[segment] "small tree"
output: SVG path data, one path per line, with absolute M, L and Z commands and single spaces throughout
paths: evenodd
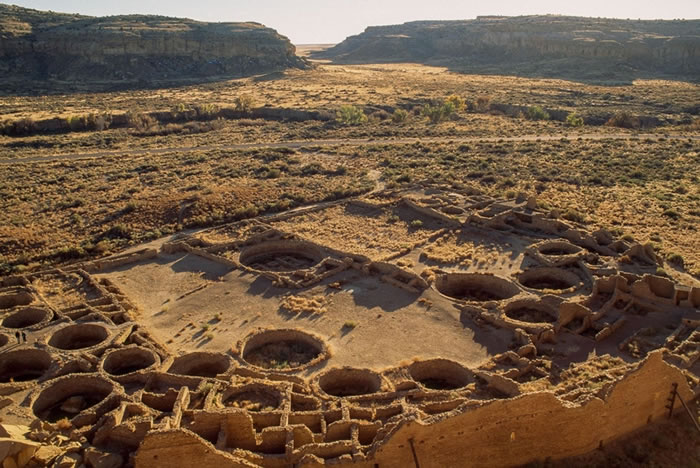
M 368 118 L 362 110 L 355 106 L 351 105 L 343 105 L 338 111 L 337 116 L 337 120 L 342 123 L 346 125 L 359 125 L 367 122 Z
M 574 127 L 580 127 L 584 125 L 584 123 L 583 118 L 574 112 L 567 115 L 566 122 L 567 126 Z

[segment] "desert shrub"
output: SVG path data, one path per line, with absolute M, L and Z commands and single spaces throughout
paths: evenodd
M 71 131 L 83 131 L 88 130 L 101 131 L 109 128 L 111 124 L 111 115 L 88 114 L 88 115 L 66 117 L 66 122 Z
M 549 120 L 551 115 L 540 106 L 532 106 L 527 109 L 526 113 L 526 117 L 531 120 Z
M 419 219 L 415 219 L 410 222 L 410 226 L 413 228 L 419 229 L 420 228 L 423 226 L 423 222 Z
M 130 229 L 126 225 L 122 224 L 118 224 L 113 226 L 103 233 L 103 238 L 118 239 L 118 238 L 125 239 L 132 239 L 132 233 Z
M 194 109 L 197 115 L 197 118 L 204 119 L 212 119 L 218 114 L 220 109 L 216 105 L 212 104 L 203 104 L 201 105 L 197 105 Z M 238 106 L 237 100 L 235 105 Z M 247 113 L 250 109 L 246 110 Z
M 446 101 L 447 103 L 451 103 L 454 107 L 454 111 L 456 112 L 460 112 L 464 110 L 466 106 L 466 102 L 465 99 L 458 95 L 454 94 L 448 97 Z
M 392 121 L 395 123 L 402 123 L 406 121 L 408 117 L 408 113 L 406 110 L 400 109 L 396 109 L 392 115 Z
M 370 117 L 371 117 L 373 121 L 384 121 L 390 118 L 391 116 L 389 113 L 383 110 L 378 110 L 374 112 L 373 112 Z
M 490 110 L 491 104 L 491 98 L 487 96 L 482 96 L 478 97 L 475 103 L 475 110 L 479 112 L 486 112 Z
M 586 222 L 585 221 L 585 217 L 583 214 L 572 208 L 569 208 L 562 216 L 563 218 L 573 222 L 582 223 Z
M 448 119 L 455 113 L 456 110 L 454 102 L 448 101 L 442 102 L 444 103 L 433 105 L 429 104 L 424 107 L 422 111 L 423 115 L 428 118 L 431 123 L 435 124 L 439 123 Z
M 250 113 L 254 105 L 254 100 L 252 96 L 248 95 L 242 95 L 235 98 L 234 102 L 236 111 Z
M 684 259 L 681 254 L 675 253 L 669 253 L 667 259 L 669 263 L 682 267 L 684 266 Z
M 36 122 L 30 118 L 24 118 L 15 121 L 11 121 L 3 123 L 2 128 L 2 133 L 7 135 L 16 136 L 28 135 L 32 133 L 36 132 L 37 128 Z
M 681 214 L 673 208 L 669 208 L 669 209 L 664 210 L 662 214 L 665 216 L 674 220 L 677 220 L 681 218 Z
M 337 116 L 337 120 L 341 123 L 348 125 L 357 125 L 361 124 L 366 123 L 368 119 L 364 112 L 356 106 L 350 105 L 343 105 L 338 111 Z
M 605 124 L 607 126 L 623 128 L 632 129 L 640 128 L 641 124 L 639 118 L 625 111 L 620 111 L 612 116 Z
M 129 127 L 135 129 L 139 131 L 145 131 L 150 129 L 155 126 L 156 126 L 157 122 L 155 118 L 148 114 L 128 112 L 126 115 L 127 125 Z
M 568 114 L 566 118 L 566 125 L 570 127 L 580 127 L 584 125 L 584 123 L 583 118 L 574 112 L 569 114 Z

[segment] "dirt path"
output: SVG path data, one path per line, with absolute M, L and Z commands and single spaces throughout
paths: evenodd
M 433 143 L 471 143 L 483 141 L 488 142 L 502 142 L 555 141 L 564 138 L 590 140 L 603 140 L 610 139 L 619 140 L 630 139 L 657 138 L 661 137 L 674 140 L 700 140 L 700 135 L 683 136 L 679 135 L 641 134 L 617 133 L 619 134 L 547 135 L 535 135 L 512 137 L 465 137 L 393 138 L 367 139 L 329 139 L 264 143 L 235 144 L 231 145 L 211 145 L 149 149 L 143 149 L 107 151 L 88 153 L 75 153 L 44 156 L 0 159 L 0 164 L 10 165 L 14 164 L 52 162 L 71 160 L 90 159 L 113 156 L 135 156 L 149 154 L 178 153 L 185 153 L 195 151 L 259 149 L 270 148 L 305 148 L 317 146 L 358 146 L 396 144 Z

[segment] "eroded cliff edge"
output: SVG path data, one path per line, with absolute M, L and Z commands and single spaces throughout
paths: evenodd
M 295 55 L 295 48 L 286 37 L 258 23 L 207 23 L 186 19 L 138 15 L 103 17 L 91 17 L 33 10 L 0 4 L 0 78 L 7 80 L 59 80 L 85 82 L 111 81 L 130 82 L 208 78 L 219 76 L 242 76 L 279 70 L 292 67 L 303 68 L 307 63 Z
M 695 80 L 700 79 L 700 20 L 626 20 L 557 16 L 548 15 L 515 17 L 480 17 L 474 20 L 454 21 L 420 21 L 388 26 L 369 27 L 363 33 L 348 38 L 333 48 L 315 54 L 315 58 L 328 58 L 341 63 L 398 62 L 408 61 L 448 66 L 453 69 L 477 72 L 509 73 L 529 75 L 604 78 L 620 78 L 640 76 L 672 76 Z

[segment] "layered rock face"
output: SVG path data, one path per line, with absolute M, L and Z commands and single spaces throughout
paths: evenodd
M 256 23 L 206 23 L 185 19 L 135 15 L 99 18 L 43 12 L 0 4 L 0 77 L 89 81 L 96 80 L 140 80 L 171 79 L 227 75 L 240 76 L 267 72 L 292 67 L 306 67 L 305 62 L 295 55 L 295 49 L 288 39 L 271 29 Z
M 573 59 L 589 65 L 609 67 L 610 63 L 636 70 L 643 70 L 673 74 L 700 75 L 700 20 L 656 21 L 623 20 L 554 16 L 531 16 L 526 17 L 480 17 L 475 20 L 455 21 L 422 21 L 390 26 L 369 27 L 360 35 L 350 37 L 337 46 L 315 55 L 320 58 L 331 58 L 338 62 L 355 63 L 385 61 L 451 62 L 466 65 L 501 65 L 545 60 L 551 63 L 560 59 L 569 67 Z

